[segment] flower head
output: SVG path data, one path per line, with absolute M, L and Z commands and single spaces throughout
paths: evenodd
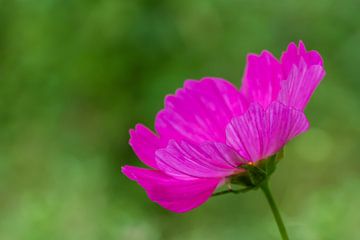
M 311 96 L 325 74 L 321 57 L 316 51 L 307 51 L 301 41 L 298 46 L 291 43 L 279 62 L 270 52 L 264 51 L 259 55 L 249 54 L 242 86 L 240 90 L 225 80 L 213 78 L 205 78 L 199 81 L 191 80 L 185 81 L 183 88 L 177 90 L 175 94 L 166 97 L 164 109 L 160 111 L 156 117 L 155 124 L 156 135 L 142 124 L 136 125 L 135 129 L 130 130 L 130 144 L 141 161 L 151 168 L 148 169 L 131 166 L 124 166 L 121 171 L 129 178 L 139 183 L 145 190 L 151 200 L 174 212 L 186 212 L 202 204 L 213 194 L 217 187 L 225 183 L 231 177 L 245 171 L 241 166 L 260 161 L 277 153 L 290 140 L 308 129 L 309 124 L 303 112 Z

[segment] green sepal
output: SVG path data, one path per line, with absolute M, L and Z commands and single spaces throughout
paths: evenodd
M 236 190 L 231 188 L 213 194 L 213 196 L 217 196 L 222 195 L 228 193 L 243 193 L 251 190 L 255 190 L 263 186 L 263 184 L 267 182 L 276 169 L 277 163 L 283 158 L 284 154 L 283 148 L 280 151 L 273 155 L 265 159 L 258 161 L 254 163 L 245 164 L 238 167 L 245 170 L 238 173 L 229 177 L 228 180 L 230 184 L 240 185 L 244 187 Z
M 247 187 L 252 187 L 253 185 L 251 180 L 246 172 L 231 176 L 230 181 L 231 184 L 241 185 Z
M 248 189 L 256 189 L 260 187 L 263 182 L 267 181 L 274 172 L 276 170 L 276 166 L 280 159 L 283 158 L 283 148 L 278 153 L 271 156 L 269 158 L 258 161 L 256 163 L 250 164 L 241 165 L 240 168 L 247 170 L 235 175 L 231 176 L 230 181 L 231 184 L 236 184 L 245 186 Z
M 249 178 L 253 188 L 257 188 L 265 179 L 266 181 L 267 176 L 266 172 L 261 168 L 257 166 L 253 165 L 245 165 L 241 167 L 245 169 Z
M 284 156 L 284 148 L 281 148 L 279 152 L 277 153 L 276 154 L 276 161 L 277 161 L 281 160 Z

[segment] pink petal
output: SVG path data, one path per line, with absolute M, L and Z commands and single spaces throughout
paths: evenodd
M 323 66 L 323 61 L 320 54 L 315 50 L 307 51 L 302 41 L 300 41 L 298 48 L 294 43 L 290 43 L 286 52 L 283 53 L 281 60 L 282 68 L 284 79 L 281 83 L 281 90 L 277 99 L 285 105 L 295 107 L 295 108 L 303 111 L 315 90 L 325 75 L 325 72 Z
M 294 42 L 293 44 L 293 42 L 289 44 L 287 50 L 282 54 L 281 58 L 281 62 L 283 74 L 286 77 L 283 79 L 286 79 L 290 72 L 293 66 L 294 65 L 298 66 L 302 58 L 305 62 L 307 66 L 309 66 L 318 65 L 323 66 L 323 61 L 321 56 L 317 51 L 313 50 L 307 51 L 303 42 L 299 40 L 299 44 L 298 48 Z
M 282 73 L 281 66 L 277 59 L 268 51 L 263 51 L 260 56 L 253 54 L 249 54 L 247 58 L 247 65 L 246 67 L 241 90 L 251 103 L 254 101 L 259 103 L 265 107 L 277 98 L 280 87 L 280 82 L 283 78 Z
M 275 102 L 270 105 L 266 111 L 267 118 L 269 131 L 269 138 L 267 142 L 268 144 L 266 150 L 264 153 L 265 156 L 270 156 L 277 152 L 289 141 L 298 135 L 306 131 L 309 127 L 309 123 L 304 113 L 293 108 L 289 107 L 277 102 Z
M 166 146 L 166 142 L 162 140 L 151 131 L 142 124 L 137 124 L 134 129 L 130 129 L 130 138 L 129 143 L 140 160 L 144 163 L 150 167 L 155 168 L 157 167 L 155 159 L 155 151 Z
M 252 54 L 248 56 L 248 60 L 241 90 L 248 100 L 257 102 L 266 108 L 272 101 L 279 101 L 288 106 L 294 107 L 300 110 L 304 109 L 310 98 L 313 93 L 325 74 L 323 67 L 323 61 L 320 55 L 317 51 L 307 51 L 302 41 L 300 41 L 298 48 L 295 43 L 290 43 L 287 49 L 283 54 L 280 62 L 270 53 L 265 51 L 259 56 Z
M 161 172 L 156 170 L 151 170 L 129 166 L 124 166 L 121 171 L 130 179 L 135 181 L 144 188 L 149 198 L 163 207 L 174 212 L 181 213 L 188 211 L 199 206 L 209 199 L 216 188 L 221 183 L 222 179 L 205 179 L 183 180 L 176 179 Z
M 316 88 L 320 83 L 325 74 L 323 67 L 319 65 L 314 65 L 310 66 L 306 65 L 305 60 L 301 58 L 298 65 L 293 65 L 289 74 L 287 80 L 281 82 L 281 90 L 279 94 L 278 100 L 284 104 L 295 108 L 300 110 L 304 110 L 312 95 Z
M 199 145 L 190 143 L 184 141 L 178 142 L 174 141 L 170 141 L 167 147 L 156 152 L 156 158 L 159 171 L 160 170 L 167 174 L 179 179 L 208 178 L 221 178 L 230 175 L 239 170 L 236 167 L 243 163 L 245 163 L 233 149 L 222 143 L 212 143 L 214 142 L 203 143 Z
M 241 156 L 248 160 L 254 161 L 258 160 L 262 158 L 264 154 L 264 150 L 266 147 L 266 142 L 269 137 L 268 126 L 266 119 L 266 114 L 262 106 L 257 103 L 252 103 L 245 114 L 240 117 L 237 117 L 233 119 L 226 129 L 227 140 L 227 144 L 237 150 Z
M 216 141 L 220 142 L 225 141 L 225 134 L 224 130 L 226 125 L 234 116 L 238 116 L 242 114 L 246 106 L 244 99 L 236 88 L 230 83 L 222 79 L 206 78 L 199 81 L 189 80 L 184 83 L 184 88 L 177 90 L 175 95 L 167 96 L 165 102 L 165 108 L 159 112 L 156 118 L 155 128 L 161 137 L 167 139 L 186 140 L 198 143 L 208 141 Z
M 243 116 L 234 118 L 226 128 L 227 140 L 227 144 L 237 150 L 239 154 L 248 160 L 255 161 L 263 159 L 272 155 L 278 151 L 290 140 L 301 133 L 307 130 L 309 124 L 303 112 L 294 109 L 286 106 L 278 102 L 272 102 L 265 111 L 261 105 L 254 103 L 250 106 L 247 112 Z

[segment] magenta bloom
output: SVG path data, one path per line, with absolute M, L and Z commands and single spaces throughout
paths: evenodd
M 204 203 L 228 178 L 244 171 L 240 166 L 246 164 L 264 159 L 278 152 L 290 140 L 308 129 L 309 124 L 303 112 L 311 96 L 325 74 L 322 58 L 317 51 L 306 51 L 304 44 L 300 42 L 298 47 L 292 42 L 283 54 L 279 62 L 270 52 L 264 51 L 259 55 L 249 54 L 241 90 L 225 80 L 213 78 L 205 78 L 199 81 L 191 80 L 185 81 L 184 87 L 176 91 L 176 94 L 167 96 L 165 100 L 165 108 L 158 113 L 155 122 L 156 135 L 143 125 L 137 124 L 134 130 L 130 130 L 130 144 L 141 161 L 152 169 L 148 169 L 131 166 L 124 166 L 121 171 L 129 178 L 137 182 L 144 188 L 151 200 L 174 212 L 186 212 Z

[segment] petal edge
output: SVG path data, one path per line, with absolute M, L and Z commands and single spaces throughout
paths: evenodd
M 144 188 L 149 198 L 163 207 L 171 211 L 178 213 L 183 213 L 191 210 L 199 206 L 208 200 L 222 180 L 220 179 L 200 179 L 184 181 L 184 180 L 175 179 L 159 171 L 146 169 L 130 166 L 124 166 L 122 169 L 123 174 L 132 180 L 135 181 Z

